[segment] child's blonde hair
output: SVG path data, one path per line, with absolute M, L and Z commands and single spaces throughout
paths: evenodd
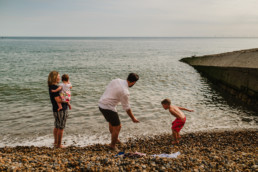
M 57 78 L 59 73 L 56 71 L 52 71 L 49 73 L 48 80 L 48 86 L 50 86 L 57 82 Z

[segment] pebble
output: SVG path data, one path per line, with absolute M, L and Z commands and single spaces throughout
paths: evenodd
M 182 135 L 181 143 L 177 146 L 171 146 L 172 138 L 170 134 L 165 134 L 154 136 L 148 136 L 140 138 L 130 139 L 122 146 L 117 147 L 125 152 L 139 152 L 146 153 L 147 156 L 139 158 L 125 158 L 121 156 L 115 157 L 116 153 L 109 150 L 107 145 L 98 144 L 84 147 L 79 147 L 71 146 L 64 149 L 56 149 L 45 147 L 23 146 L 19 146 L 12 148 L 8 147 L 0 148 L 0 171 L 87 171 L 190 171 L 258 171 L 256 150 L 257 148 L 257 130 L 240 130 L 238 131 L 225 131 L 213 132 L 191 133 Z M 174 153 L 180 151 L 181 155 L 176 159 L 152 157 L 151 155 L 163 153 Z

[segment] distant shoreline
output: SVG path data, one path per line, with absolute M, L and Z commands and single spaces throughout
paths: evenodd
M 167 39 L 165 38 L 170 39 L 242 39 L 240 38 L 247 39 L 257 39 L 258 37 L 190 37 L 192 36 L 187 37 L 181 36 L 183 37 L 166 37 L 140 36 L 0 36 L 0 39 L 104 39 L 102 38 L 110 39 L 114 39 L 118 38 L 125 39 Z

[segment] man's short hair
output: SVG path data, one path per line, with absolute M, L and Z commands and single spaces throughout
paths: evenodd
M 127 81 L 131 82 L 135 82 L 138 81 L 139 77 L 138 75 L 134 73 L 130 73 L 127 78 Z
M 69 80 L 69 76 L 67 74 L 63 74 L 65 75 L 62 75 L 62 81 L 68 81 Z
M 167 105 L 171 105 L 171 100 L 169 99 L 163 99 L 165 100 L 161 101 L 161 104 Z

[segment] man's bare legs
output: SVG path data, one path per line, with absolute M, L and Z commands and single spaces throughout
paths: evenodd
M 178 138 L 179 134 L 179 133 L 174 130 L 172 130 L 174 141 L 172 141 L 172 144 L 178 144 L 179 142 Z
M 109 130 L 112 136 L 113 127 L 109 122 Z M 115 143 L 120 144 L 122 143 L 118 137 L 117 140 L 117 142 Z M 121 129 L 121 123 L 120 125 L 120 129 Z M 120 131 L 121 130 L 119 130 L 119 131 Z
M 112 135 L 112 133 L 113 129 L 111 124 L 109 122 L 109 130 Z
M 109 122 L 109 128 L 111 135 L 111 143 L 110 147 L 113 149 L 116 149 L 116 146 L 115 146 L 119 139 L 118 140 L 119 133 L 121 129 L 121 125 L 117 126 L 112 126 Z

